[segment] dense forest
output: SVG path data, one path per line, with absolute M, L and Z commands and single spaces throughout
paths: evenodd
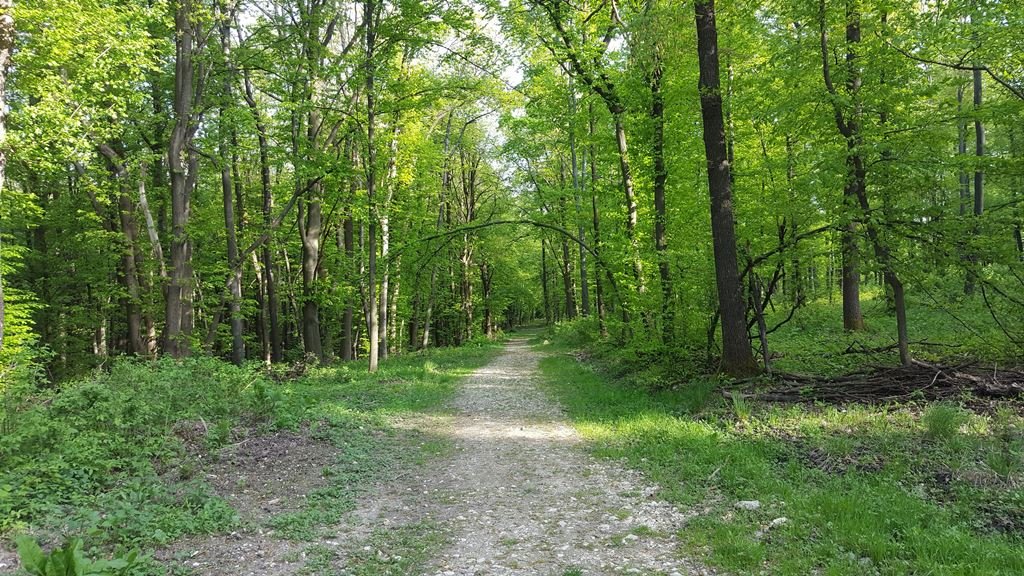
M 668 2 L 305 2 L 33 0 L 6 7 L 1 51 L 6 75 L 2 247 L 4 381 L 25 379 L 40 369 L 51 382 L 82 374 L 113 356 L 214 354 L 231 360 L 364 359 L 372 370 L 391 353 L 456 344 L 531 320 L 594 319 L 589 328 L 628 346 L 702 353 L 736 376 L 763 370 L 771 332 L 811 302 L 842 300 L 833 320 L 849 331 L 863 330 L 862 301 L 884 297 L 902 363 L 913 360 L 915 303 L 942 310 L 981 337 L 987 354 L 1013 356 L 1024 342 L 1022 207 L 1024 176 L 1022 7 L 1016 1 L 912 2 L 770 2 L 684 7 Z

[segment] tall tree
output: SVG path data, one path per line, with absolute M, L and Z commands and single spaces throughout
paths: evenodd
M 698 57 L 700 74 L 699 87 L 702 115 L 707 174 L 711 200 L 711 219 L 719 313 L 721 320 L 723 345 L 722 368 L 726 373 L 739 376 L 750 374 L 758 370 L 747 335 L 745 314 L 746 310 L 738 268 L 732 190 L 731 168 L 728 159 L 720 79 L 718 36 L 714 0 L 695 0 Z
M 6 89 L 7 75 L 13 49 L 15 34 L 14 20 L 12 12 L 13 6 L 13 0 L 0 0 L 0 194 L 3 193 L 6 182 L 7 150 L 7 93 Z M 4 318 L 5 310 L 5 304 L 3 288 L 3 256 L 2 241 L 3 229 L 0 227 L 0 350 L 2 350 L 4 341 L 5 322 Z
M 178 0 L 175 6 L 175 66 L 173 100 L 173 123 L 168 150 L 168 164 L 171 176 L 171 271 L 166 297 L 164 340 L 165 351 L 174 358 L 189 355 L 191 345 L 189 341 L 194 324 L 193 308 L 194 286 L 192 263 L 192 246 L 187 229 L 191 212 L 191 196 L 197 180 L 198 161 L 193 142 L 197 127 L 197 100 L 201 97 L 205 73 L 196 73 L 197 64 L 193 56 L 201 50 L 203 34 L 201 19 L 191 0 Z

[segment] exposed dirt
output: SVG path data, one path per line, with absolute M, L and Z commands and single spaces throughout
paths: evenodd
M 425 573 L 446 576 L 534 574 L 557 575 L 572 570 L 582 574 L 711 574 L 709 570 L 677 554 L 677 534 L 690 516 L 656 498 L 659 489 L 640 475 L 588 456 L 576 431 L 569 426 L 559 408 L 536 386 L 538 355 L 522 341 L 512 341 L 503 355 L 467 379 L 453 404 L 455 414 L 450 418 L 425 419 L 414 423 L 423 433 L 450 436 L 454 441 L 454 452 L 401 482 L 392 483 L 355 515 L 356 521 L 386 528 L 424 522 L 436 525 L 448 537 L 449 547 L 438 551 Z
M 228 535 L 204 536 L 185 538 L 158 552 L 157 557 L 164 561 L 183 565 L 198 575 L 275 575 L 292 574 L 304 565 L 303 544 L 279 539 L 260 527 L 268 517 L 281 513 L 300 509 L 307 494 L 327 484 L 322 471 L 334 461 L 338 451 L 328 444 L 311 438 L 306 434 L 280 431 L 272 434 L 250 436 L 218 452 L 213 460 L 203 467 L 202 473 L 216 494 L 228 500 L 241 518 L 244 528 Z

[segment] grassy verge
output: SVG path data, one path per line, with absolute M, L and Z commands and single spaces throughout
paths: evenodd
M 282 538 L 312 540 L 354 507 L 371 483 L 397 467 L 412 466 L 444 448 L 429 440 L 419 441 L 391 428 L 391 418 L 438 408 L 453 393 L 458 379 L 492 358 L 499 349 L 496 344 L 480 343 L 463 347 L 395 357 L 383 364 L 378 374 L 367 374 L 362 363 L 309 368 L 302 375 L 268 374 L 256 365 L 239 368 L 208 358 L 150 363 L 119 361 L 108 372 L 19 399 L 18 406 L 9 406 L 0 443 L 0 538 L 8 542 L 21 533 L 31 535 L 50 548 L 72 539 L 83 539 L 85 557 L 123 555 L 128 549 L 152 550 L 187 535 L 220 533 L 240 528 L 239 515 L 202 480 L 200 459 L 235 441 L 238 430 L 257 435 L 280 429 L 301 430 L 338 448 L 338 459 L 324 463 L 325 486 L 311 495 L 303 509 L 270 518 L 265 525 Z M 139 573 L 161 574 L 167 571 L 144 553 Z
M 1022 460 L 1021 419 L 1009 410 L 989 415 L 972 414 L 953 405 L 869 407 L 791 407 L 726 400 L 717 390 L 719 382 L 699 378 L 671 390 L 657 391 L 624 383 L 594 366 L 561 352 L 541 361 L 548 388 L 563 404 L 574 423 L 598 455 L 621 460 L 641 470 L 662 487 L 661 497 L 702 512 L 682 533 L 688 552 L 735 573 L 858 575 L 863 574 L 1024 574 L 1024 464 Z M 736 502 L 756 499 L 760 505 L 755 511 L 736 508 Z

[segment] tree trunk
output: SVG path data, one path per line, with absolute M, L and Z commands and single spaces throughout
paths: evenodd
M 591 197 L 593 232 L 593 248 L 596 254 L 601 254 L 600 227 L 600 222 L 598 204 L 597 184 L 598 180 L 597 171 L 595 145 L 595 119 L 592 101 L 588 106 L 588 131 L 589 139 L 588 146 L 590 170 Z M 606 312 L 601 274 L 595 273 L 595 293 L 600 335 L 605 339 L 608 335 L 606 320 Z
M 846 84 L 846 96 L 853 101 L 851 112 L 845 112 L 839 100 L 838 91 L 832 82 L 828 50 L 826 10 L 824 0 L 819 5 L 820 44 L 823 76 L 827 89 L 831 95 L 837 128 L 846 141 L 847 149 L 847 177 L 843 192 L 844 218 L 849 220 L 844 229 L 841 240 L 841 275 L 844 329 L 849 330 L 864 330 L 864 323 L 860 305 L 859 285 L 860 281 L 858 248 L 856 239 L 857 224 L 853 214 L 856 210 L 857 190 L 865 188 L 865 182 L 858 177 L 857 165 L 863 165 L 860 128 L 861 105 L 857 98 L 861 82 L 860 72 L 856 63 L 858 56 L 856 48 L 860 41 L 859 13 L 847 3 L 846 50 L 847 73 Z
M 171 175 L 171 216 L 172 228 L 171 251 L 171 273 L 167 289 L 165 315 L 164 348 L 167 354 L 177 359 L 190 354 L 190 335 L 193 328 L 193 302 L 194 282 L 191 261 L 191 244 L 187 229 L 191 206 L 191 188 L 195 178 L 195 156 L 191 146 L 194 134 L 193 117 L 195 70 L 193 60 L 196 32 L 193 27 L 190 0 L 179 0 L 175 12 L 175 33 L 176 45 L 174 95 L 174 121 L 168 149 L 168 163 Z
M 553 319 L 549 294 L 549 288 L 547 270 L 547 241 L 542 238 L 542 249 L 541 270 L 542 290 L 544 307 L 545 319 L 546 324 L 550 325 Z
M 728 161 L 720 82 L 717 31 L 713 0 L 695 0 L 695 9 L 700 77 L 699 83 L 708 179 L 711 201 L 711 221 L 718 299 L 722 328 L 723 348 L 722 369 L 732 375 L 741 376 L 757 372 L 757 365 L 753 357 L 746 330 L 745 308 L 738 267 L 733 213 L 730 168 Z
M 966 121 L 963 117 L 963 100 L 965 87 L 961 84 L 957 89 L 958 136 L 957 147 L 958 158 L 961 162 L 958 175 L 960 187 L 959 190 L 959 215 L 962 217 L 966 215 L 967 207 L 971 202 L 970 177 L 962 164 L 965 160 L 967 156 L 967 130 Z
M 244 321 L 241 310 L 242 298 L 242 268 L 239 258 L 232 172 L 231 153 L 229 147 L 231 127 L 226 117 L 226 104 L 220 105 L 220 156 L 221 180 L 227 258 L 231 276 L 229 280 L 229 313 L 232 338 L 231 355 L 232 362 L 237 365 L 241 365 L 245 358 Z M 227 64 L 230 58 L 230 20 L 225 14 L 221 14 L 222 20 L 220 28 L 222 56 Z M 232 96 L 231 84 L 232 79 L 230 74 L 225 73 L 221 96 L 229 103 Z
M 377 249 L 376 179 L 376 144 L 375 140 L 376 106 L 375 84 L 376 14 L 376 4 L 374 0 L 364 0 L 364 16 L 363 20 L 365 44 L 366 90 L 366 110 L 367 114 L 366 133 L 367 138 L 366 179 L 369 213 L 368 266 L 368 310 L 367 326 L 369 341 L 369 357 L 368 368 L 371 373 L 378 369 L 379 353 L 379 333 L 376 277 L 377 269 Z
M 985 154 L 985 131 L 980 114 L 983 94 L 982 71 L 975 62 L 975 67 L 973 71 L 973 105 L 975 140 L 975 151 L 976 161 L 974 175 L 973 216 L 978 219 L 982 214 L 984 209 L 984 178 L 983 161 Z M 964 294 L 973 294 L 975 289 L 978 260 L 978 256 L 972 250 L 968 255 L 969 266 L 966 277 L 964 290 Z M 978 225 L 976 222 L 971 234 L 976 237 L 978 233 Z M 976 16 L 972 15 L 970 24 L 977 26 Z M 976 31 L 973 38 L 977 41 Z
M 571 167 L 577 226 L 577 234 L 580 242 L 586 243 L 586 230 L 581 209 L 581 183 L 579 174 L 577 148 L 575 132 L 576 98 L 574 89 L 570 80 L 569 87 L 569 140 L 571 159 Z M 579 263 L 581 298 L 581 315 L 587 318 L 590 314 L 590 301 L 588 281 L 587 260 L 586 250 L 579 246 Z
M 568 239 L 562 236 L 561 242 L 562 248 L 562 273 L 565 296 L 565 303 L 566 317 L 571 320 L 576 318 L 577 314 L 577 310 L 575 296 L 575 290 L 571 268 L 571 254 L 569 246 Z
M 667 217 L 665 194 L 668 174 L 665 162 L 664 145 L 665 104 L 662 89 L 662 75 L 661 44 L 656 42 L 649 80 L 652 100 L 650 113 L 654 129 L 652 152 L 654 168 L 655 240 L 662 294 L 662 339 L 667 346 L 674 342 L 674 313 L 673 290 L 670 267 L 667 251 L 668 246 L 666 233 Z
M 273 202 L 267 130 L 260 114 L 248 72 L 243 72 L 244 96 L 256 127 L 259 159 L 262 202 L 263 225 L 267 233 L 271 232 L 273 217 Z M 273 258 L 273 240 L 269 237 L 260 250 L 263 270 L 263 287 L 269 324 L 270 362 L 280 362 L 283 356 L 279 312 L 280 305 L 277 297 L 276 276 Z
M 613 114 L 617 148 L 619 156 L 622 185 L 625 196 L 627 212 L 626 225 L 626 233 L 630 246 L 631 266 L 637 293 L 642 294 L 646 292 L 636 230 L 638 222 L 638 210 L 628 151 L 626 135 L 623 123 L 623 111 L 617 110 Z

